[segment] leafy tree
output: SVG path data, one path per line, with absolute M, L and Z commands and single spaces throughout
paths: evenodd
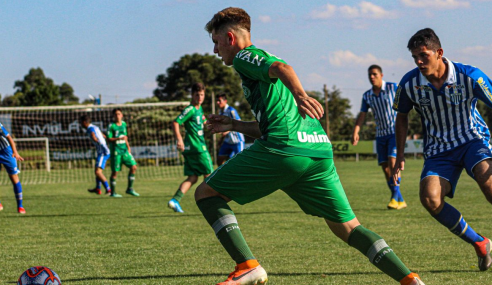
M 253 118 L 249 107 L 243 95 L 240 78 L 233 68 L 225 66 L 219 58 L 214 55 L 205 54 L 205 55 L 196 53 L 191 55 L 185 55 L 175 62 L 167 69 L 165 74 L 158 75 L 156 79 L 158 86 L 154 91 L 154 95 L 162 101 L 187 101 L 190 99 L 191 87 L 194 83 L 201 82 L 207 87 L 206 94 L 206 98 L 203 107 L 205 113 L 211 113 L 211 103 L 210 95 L 212 91 L 217 95 L 221 93 L 227 93 L 229 104 L 235 106 L 243 119 L 251 120 Z
M 142 98 L 138 98 L 133 101 L 132 103 L 155 103 L 159 102 L 159 98 L 158 98 L 154 96 L 152 97 Z
M 330 140 L 349 140 L 352 134 L 355 121 L 350 110 L 351 107 L 349 98 L 343 98 L 339 89 L 333 86 L 332 90 L 326 90 L 328 99 L 328 111 L 325 110 L 325 116 L 320 120 L 323 127 L 326 129 L 325 117 L 328 113 L 329 118 Z M 323 106 L 325 101 L 324 97 L 321 92 L 315 91 L 308 91 L 307 94 L 318 99 Z
M 51 78 L 46 77 L 42 69 L 38 67 L 39 68 L 31 68 L 23 80 L 16 81 L 14 85 L 15 91 L 13 96 L 4 99 L 4 105 L 11 104 L 16 104 L 24 106 L 33 106 L 56 105 L 71 104 L 78 103 L 78 99 L 74 94 L 73 88 L 69 84 L 64 83 L 60 86 L 56 85 Z

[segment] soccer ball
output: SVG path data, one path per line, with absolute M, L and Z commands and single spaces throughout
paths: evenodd
M 40 266 L 35 266 L 37 267 L 32 267 L 27 270 L 20 276 L 18 280 L 17 285 L 58 285 L 62 284 L 60 279 L 58 275 L 48 267 Z

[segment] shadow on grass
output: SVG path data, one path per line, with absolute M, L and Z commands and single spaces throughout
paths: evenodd
M 62 279 L 63 283 L 76 282 L 80 282 L 100 280 L 111 280 L 115 281 L 120 280 L 133 280 L 156 279 L 190 278 L 209 277 L 225 277 L 230 273 L 208 273 L 206 274 L 185 274 L 163 275 L 132 276 L 112 277 L 88 277 L 84 278 Z M 289 276 L 318 276 L 322 277 L 333 276 L 345 276 L 368 275 L 380 275 L 384 273 L 380 272 L 328 272 L 330 273 L 322 272 L 298 273 L 294 272 L 286 273 L 279 273 L 269 272 L 268 275 L 271 276 L 278 276 L 282 277 Z M 419 273 L 432 273 L 437 274 L 441 273 L 445 274 L 450 273 L 457 273 L 459 272 L 464 273 L 468 272 L 473 273 L 477 273 L 477 270 L 432 270 L 424 271 L 420 270 Z M 16 282 L 6 282 L 12 284 L 16 284 Z
M 93 213 L 88 213 L 86 214 L 38 214 L 40 215 L 32 214 L 21 215 L 15 214 L 17 215 L 6 216 L 2 217 L 2 219 L 15 218 L 21 219 L 36 218 L 42 218 L 46 217 L 50 218 L 57 217 L 66 217 L 85 216 L 101 216 L 101 214 L 100 213 L 96 213 L 92 214 Z
M 168 213 L 170 214 L 152 215 L 148 215 L 132 216 L 126 217 L 132 219 L 153 218 L 164 218 L 171 217 L 175 218 L 178 217 L 182 218 L 189 217 L 195 217 L 197 216 L 202 217 L 202 214 L 186 214 Z M 255 212 L 239 213 L 235 213 L 236 216 L 247 215 L 251 215 L 272 214 L 297 214 L 304 213 L 301 211 L 271 211 L 269 212 Z

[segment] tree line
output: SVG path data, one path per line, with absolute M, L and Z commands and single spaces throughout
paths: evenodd
M 205 113 L 212 113 L 212 106 L 211 97 L 212 91 L 216 95 L 223 93 L 227 94 L 228 102 L 237 109 L 243 120 L 254 120 L 249 105 L 243 95 L 240 78 L 233 68 L 225 66 L 219 58 L 214 55 L 193 53 L 185 55 L 168 67 L 165 72 L 156 76 L 157 86 L 151 97 L 135 99 L 132 103 L 141 103 L 167 101 L 189 101 L 191 86 L 197 82 L 203 82 L 207 87 L 206 94 L 207 98 L 202 106 Z M 79 104 L 79 100 L 70 84 L 64 82 L 60 85 L 55 84 L 53 80 L 45 75 L 42 69 L 39 67 L 30 69 L 23 79 L 14 82 L 14 94 L 6 96 L 0 100 L 2 106 L 46 106 Z M 349 140 L 352 134 L 355 122 L 355 116 L 350 112 L 351 104 L 349 99 L 342 96 L 341 90 L 334 86 L 327 91 L 328 108 L 325 112 L 329 119 L 330 125 L 330 140 Z M 362 140 L 375 140 L 375 123 L 373 115 L 369 112 L 359 134 Z M 410 111 L 409 116 L 409 137 L 419 137 L 422 133 L 422 128 L 420 118 L 416 111 Z M 492 127 L 492 110 L 479 100 L 478 107 L 479 111 L 488 125 Z M 306 92 L 325 106 L 325 98 L 323 90 L 311 90 Z M 163 114 L 162 122 L 170 123 L 170 117 Z M 321 123 L 326 130 L 325 118 L 321 118 Z M 93 103 L 89 100 L 85 100 L 82 104 Z

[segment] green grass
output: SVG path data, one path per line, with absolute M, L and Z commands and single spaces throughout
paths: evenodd
M 0 284 L 14 284 L 20 274 L 30 266 L 41 265 L 50 267 L 60 275 L 64 284 L 214 284 L 225 279 L 234 266 L 195 205 L 192 192 L 183 198 L 182 205 L 186 213 L 182 215 L 176 214 L 167 209 L 166 203 L 183 178 L 148 181 L 139 180 L 137 175 L 136 189 L 142 196 L 137 198 L 126 195 L 120 199 L 89 195 L 85 190 L 92 186 L 92 180 L 85 183 L 37 185 L 25 185 L 23 198 L 28 215 L 22 216 L 15 213 L 15 202 L 11 187 L 2 187 L 0 191 L 1 200 L 5 208 L 0 214 Z M 402 190 L 409 206 L 403 211 L 390 211 L 385 209 L 390 195 L 381 172 L 375 161 L 351 162 L 336 161 L 338 171 L 352 206 L 361 223 L 381 235 L 408 266 L 419 273 L 427 284 L 491 284 L 492 272 L 478 272 L 474 249 L 453 235 L 429 216 L 418 201 L 418 186 L 422 161 L 408 160 L 402 182 Z M 376 269 L 364 256 L 335 237 L 321 219 L 306 215 L 283 192 L 279 191 L 254 203 L 243 206 L 231 203 L 243 232 L 252 250 L 268 272 L 271 284 L 397 284 Z M 490 236 L 492 232 L 489 226 L 492 210 L 474 182 L 464 174 L 461 179 L 452 204 L 461 210 L 467 221 L 480 233 Z M 126 183 L 120 180 L 118 190 L 121 194 Z

